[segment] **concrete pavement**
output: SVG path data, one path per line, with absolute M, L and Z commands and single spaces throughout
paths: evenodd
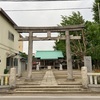
M 27 78 L 27 72 L 24 72 L 22 75 L 22 77 L 17 79 L 17 84 L 27 84 L 42 85 L 59 85 L 74 84 L 82 84 L 81 80 L 81 76 L 80 72 L 81 74 L 80 70 L 73 70 L 74 78 L 76 80 L 72 81 L 68 81 L 67 78 L 67 70 L 63 70 L 61 71 L 54 69 L 50 70 L 46 70 L 42 69 L 44 70 L 38 70 L 40 71 L 33 70 L 32 75 L 33 82 L 29 82 L 25 81 L 25 78 Z

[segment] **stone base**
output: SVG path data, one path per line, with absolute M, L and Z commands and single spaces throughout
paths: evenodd
M 37 72 L 39 69 L 39 65 L 37 65 L 36 68 Z
M 51 66 L 48 66 L 48 69 L 51 69 Z
M 27 78 L 26 77 L 25 82 L 31 82 L 35 80 L 31 78 L 32 79 Z
M 58 69 L 62 71 L 64 69 L 61 67 Z
M 16 88 L 18 86 L 10 86 L 10 90 L 12 90 Z
M 75 81 L 74 77 L 73 79 L 67 79 L 67 81 Z
M 89 89 L 93 92 L 100 92 L 100 85 L 89 85 Z
M 23 76 L 21 75 L 16 76 L 19 78 L 20 78 Z

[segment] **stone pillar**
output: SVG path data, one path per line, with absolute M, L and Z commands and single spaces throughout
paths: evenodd
M 84 67 L 85 65 L 87 67 L 87 71 L 90 72 L 92 72 L 92 63 L 91 56 L 84 56 Z
M 21 66 L 21 60 L 20 62 L 21 57 L 19 57 L 18 60 L 18 76 L 19 78 L 22 74 L 22 70 L 21 69 L 23 68 L 20 68 L 24 66 Z
M 36 70 L 39 70 L 39 64 L 36 65 Z
M 40 60 L 38 64 L 40 66 L 41 65 Z
M 10 74 L 9 83 L 10 87 L 12 88 L 16 87 L 16 68 L 11 68 L 10 70 Z
M 83 88 L 88 88 L 88 81 L 87 70 L 87 66 L 86 68 L 85 66 L 81 68 L 82 81 Z
M 63 70 L 62 65 L 61 63 L 60 66 L 59 70 Z
M 67 79 L 69 80 L 73 80 L 73 75 L 72 62 L 71 54 L 70 43 L 70 38 L 69 31 L 66 31 L 66 50 L 67 64 L 67 76 L 68 74 Z
M 47 66 L 49 70 L 50 68 L 51 70 L 51 66 Z
M 4 77 L 2 76 L 0 77 L 1 81 L 1 87 L 4 83 Z
M 28 79 L 31 79 L 32 77 L 32 60 L 33 52 L 32 54 L 33 50 L 33 34 L 30 30 L 29 36 L 29 40 L 28 51 L 28 64 L 27 69 L 28 75 Z

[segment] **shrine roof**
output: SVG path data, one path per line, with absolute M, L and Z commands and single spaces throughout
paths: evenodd
M 53 51 L 37 51 L 35 57 L 35 58 L 44 59 L 56 59 L 63 58 L 64 57 L 62 51 L 58 51 L 57 50 Z

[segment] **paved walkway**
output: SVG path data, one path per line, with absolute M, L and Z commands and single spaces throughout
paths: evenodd
M 63 70 L 61 71 L 54 69 L 56 70 L 51 69 L 53 70 L 38 70 L 40 71 L 33 70 L 32 75 L 32 79 L 34 80 L 30 82 L 26 81 L 25 80 L 27 76 L 27 71 L 22 74 L 22 77 L 17 79 L 17 84 L 30 84 L 37 85 L 41 86 L 39 85 L 43 86 L 41 85 L 45 86 L 49 86 L 50 85 L 51 86 L 60 85 L 75 84 L 82 84 L 81 79 L 81 74 L 80 70 L 73 70 L 73 76 L 75 80 L 76 81 L 71 82 L 73 81 L 68 81 L 67 78 L 67 70 Z
M 52 71 L 53 70 L 50 70 L 46 71 L 46 72 L 40 85 L 43 86 L 56 86 L 57 84 L 55 77 Z

